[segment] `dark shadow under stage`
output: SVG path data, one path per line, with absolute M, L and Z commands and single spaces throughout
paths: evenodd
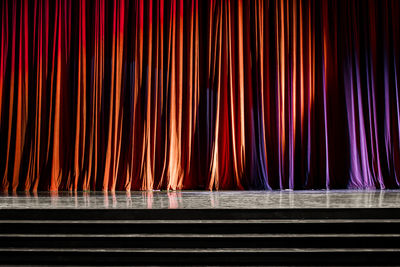
M 95 192 L 21 193 L 0 195 L 0 264 L 9 265 L 17 264 L 34 265 L 235 265 L 355 265 L 367 266 L 400 265 L 400 191 L 339 191 L 159 191 L 129 192 Z

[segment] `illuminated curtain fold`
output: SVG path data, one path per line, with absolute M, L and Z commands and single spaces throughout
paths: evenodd
M 117 1 L 95 0 L 7 0 L 1 2 L 0 73 L 0 190 L 113 190 L 186 189 L 267 189 L 400 188 L 400 98 L 399 94 L 400 36 L 400 2 L 396 0 L 341 1 L 283 0 L 125 0 Z

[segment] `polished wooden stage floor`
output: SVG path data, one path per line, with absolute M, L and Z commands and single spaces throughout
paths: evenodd
M 395 208 L 400 207 L 400 190 L 372 190 L 368 191 L 334 190 L 325 191 L 320 190 L 300 191 L 285 190 L 285 191 L 163 191 L 104 192 L 45 192 L 31 193 L 27 192 L 3 193 L 0 197 L 0 209 L 105 209 L 169 209 L 173 208 L 184 209 L 276 209 L 299 208 Z
M 149 191 L 145 192 L 92 193 L 87 192 L 31 193 L 5 194 L 0 197 L 0 264 L 7 265 L 151 265 L 315 265 L 344 265 L 375 266 L 400 265 L 400 191 L 248 191 L 244 192 L 230 191 L 209 192 L 201 191 L 175 191 L 169 192 Z

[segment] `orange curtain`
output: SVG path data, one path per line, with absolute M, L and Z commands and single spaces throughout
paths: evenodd
M 349 1 L 307 0 L 125 0 L 118 1 L 93 0 L 5 0 L 0 3 L 0 187 L 2 191 L 73 190 L 227 189 L 267 189 L 400 188 L 400 99 L 399 95 L 400 37 L 400 2 L 396 0 L 353 0 Z

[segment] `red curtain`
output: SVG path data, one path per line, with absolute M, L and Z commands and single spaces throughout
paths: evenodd
M 0 186 L 2 190 L 137 190 L 160 189 L 266 189 L 400 188 L 400 99 L 399 95 L 400 31 L 400 2 L 396 0 L 341 1 L 285 0 L 123 0 L 119 1 L 93 0 L 5 0 L 0 3 L 1 27 L 0 52 Z

